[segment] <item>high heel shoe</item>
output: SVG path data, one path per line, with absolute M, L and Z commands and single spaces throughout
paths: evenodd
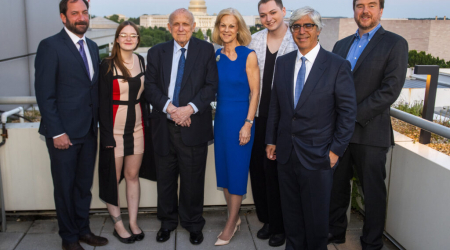
M 141 230 L 141 233 L 137 234 L 134 234 L 132 230 L 131 231 L 131 227 L 129 224 L 129 229 L 132 235 L 136 241 L 142 241 L 144 239 L 145 235 L 142 229 L 138 228 Z
M 236 225 L 232 235 L 230 239 L 228 240 L 223 240 L 219 238 L 222 234 L 224 232 L 220 232 L 220 234 L 216 237 L 218 238 L 215 244 L 215 246 L 221 246 L 229 244 L 231 240 L 238 229 L 240 231 L 241 220 L 240 217 L 236 223 Z

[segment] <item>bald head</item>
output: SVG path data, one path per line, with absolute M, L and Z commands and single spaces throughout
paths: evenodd
M 194 17 L 192 13 L 188 10 L 184 8 L 180 8 L 171 13 L 169 17 L 169 24 L 172 25 L 175 17 L 181 15 L 185 16 L 186 17 L 190 20 L 190 24 L 193 25 L 194 23 Z

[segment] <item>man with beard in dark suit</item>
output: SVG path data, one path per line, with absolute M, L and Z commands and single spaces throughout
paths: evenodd
M 332 51 L 351 62 L 357 101 L 357 112 L 355 130 L 347 150 L 341 159 L 339 167 L 335 170 L 330 210 L 330 226 L 329 243 L 344 243 L 347 226 L 346 212 L 350 202 L 350 183 L 355 169 L 364 192 L 365 214 L 363 234 L 360 238 L 363 250 L 377 250 L 383 247 L 382 236 L 385 222 L 387 193 L 385 183 L 386 172 L 385 168 L 386 156 L 390 146 L 394 144 L 390 115 L 390 107 L 397 99 L 403 87 L 406 75 L 408 56 L 408 45 L 405 39 L 398 35 L 383 29 L 380 22 L 384 7 L 384 0 L 353 0 L 354 18 L 358 26 L 357 33 L 337 42 Z

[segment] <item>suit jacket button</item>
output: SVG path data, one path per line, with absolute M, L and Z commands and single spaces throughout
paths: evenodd
M 92 107 L 93 105 L 94 104 L 89 104 L 89 107 Z
M 296 135 L 292 134 L 292 138 L 296 137 L 294 136 Z

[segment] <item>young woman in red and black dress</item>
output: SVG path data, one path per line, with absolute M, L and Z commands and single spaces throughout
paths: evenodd
M 152 180 L 152 171 L 148 168 L 154 167 L 153 152 L 147 152 L 152 151 L 150 137 L 145 135 L 145 122 L 147 114 L 147 103 L 141 100 L 141 95 L 144 89 L 144 78 L 145 62 L 142 56 L 132 53 L 140 44 L 139 29 L 134 23 L 126 21 L 119 25 L 117 29 L 111 56 L 105 59 L 100 66 L 99 100 L 100 148 L 99 174 L 100 196 L 105 202 L 114 224 L 114 236 L 124 243 L 131 243 L 144 239 L 144 234 L 137 224 L 137 218 L 140 196 L 140 189 L 139 176 Z M 129 216 L 129 233 L 125 227 L 120 214 L 120 205 L 118 197 L 118 184 L 123 177 L 126 181 L 126 194 Z

